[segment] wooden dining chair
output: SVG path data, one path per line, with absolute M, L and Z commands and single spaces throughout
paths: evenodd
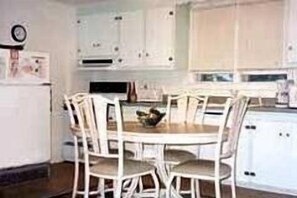
M 74 176 L 73 183 L 72 198 L 74 198 L 78 195 L 83 195 L 85 191 L 79 191 L 78 189 L 79 173 L 79 169 L 80 163 L 84 163 L 83 157 L 83 153 L 80 148 L 79 144 L 81 144 L 81 138 L 82 136 L 81 131 L 78 125 L 78 123 L 77 116 L 72 103 L 73 100 L 79 100 L 88 95 L 88 93 L 77 93 L 71 96 L 64 95 L 64 105 L 65 103 L 67 109 L 70 122 L 70 131 L 72 135 L 73 139 L 74 147 Z M 125 157 L 128 158 L 134 158 L 134 153 L 130 151 L 125 150 Z M 98 162 L 97 161 L 94 157 L 90 159 L 90 164 L 94 164 Z M 112 148 L 110 153 L 117 153 L 117 149 Z M 98 194 L 98 191 L 92 191 L 89 195 Z
M 169 178 L 166 184 L 166 197 L 170 198 L 170 190 L 172 187 L 171 185 L 175 177 L 181 177 L 193 179 L 198 180 L 209 180 L 215 182 L 215 192 L 216 198 L 220 198 L 221 196 L 220 182 L 225 179 L 231 177 L 232 198 L 236 198 L 235 168 L 236 162 L 236 155 L 238 140 L 244 116 L 246 112 L 249 99 L 243 95 L 232 100 L 231 98 L 227 99 L 224 109 L 220 124 L 218 131 L 218 136 L 216 144 L 215 155 L 215 160 L 205 160 L 199 159 L 189 160 L 174 166 L 171 170 Z M 200 196 L 200 194 L 195 194 L 195 188 L 192 184 L 191 189 L 192 197 Z M 221 161 L 227 159 L 231 159 L 231 164 L 227 164 Z M 226 133 L 226 128 L 228 132 L 226 140 L 225 142 L 224 136 Z M 231 119 L 227 126 L 229 118 Z
M 87 95 L 87 93 L 78 93 L 69 97 L 66 95 L 64 95 L 64 103 L 66 106 L 68 114 L 70 121 L 70 130 L 72 134 L 74 145 L 74 178 L 73 183 L 72 198 L 75 198 L 77 194 L 78 195 L 81 195 L 85 192 L 81 191 L 78 191 L 79 168 L 80 157 L 79 140 L 81 135 L 80 134 L 80 130 L 77 124 L 76 113 L 75 115 L 73 104 L 72 106 L 72 101 L 75 99 L 79 100 L 80 99 Z
M 146 162 L 129 159 L 124 158 L 123 122 L 120 104 L 118 98 L 110 100 L 99 95 L 88 95 L 81 99 L 77 100 L 73 100 L 73 104 L 77 113 L 79 127 L 82 133 L 82 137 L 85 169 L 85 182 L 84 197 L 87 198 L 89 195 L 89 191 L 90 177 L 94 177 L 102 179 L 100 183 L 101 196 L 104 196 L 104 179 L 110 179 L 114 181 L 114 197 L 120 198 L 122 196 L 123 182 L 126 180 L 136 178 L 147 175 L 151 175 L 155 185 L 155 189 L 153 193 L 153 197 L 158 198 L 159 196 L 159 185 L 154 166 Z M 115 109 L 116 120 L 115 125 L 117 129 L 114 136 L 117 141 L 118 153 L 111 153 L 109 147 L 110 147 L 109 140 L 110 140 L 107 128 L 108 124 L 109 124 L 106 118 L 107 110 L 107 105 L 114 105 Z M 97 163 L 91 166 L 90 161 L 90 157 L 94 157 L 97 158 Z M 130 189 L 131 192 L 136 189 Z M 129 196 L 129 193 L 125 195 Z
M 166 117 L 165 119 L 167 123 L 175 122 L 180 123 L 196 123 L 203 124 L 206 110 L 208 102 L 208 96 L 199 96 L 196 94 L 188 93 L 184 93 L 176 96 L 168 96 L 167 106 L 166 111 Z M 172 166 L 191 159 L 196 159 L 199 154 L 199 149 L 197 145 L 197 155 L 189 151 L 175 148 L 171 146 L 171 148 L 166 148 L 164 151 L 164 162 L 167 166 L 168 170 Z M 180 189 L 181 184 L 181 180 L 179 177 L 177 180 L 177 191 L 181 190 Z M 173 103 L 176 103 L 176 111 L 174 112 L 172 111 L 173 107 Z

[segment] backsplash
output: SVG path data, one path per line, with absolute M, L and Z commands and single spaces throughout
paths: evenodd
M 82 92 L 88 90 L 89 82 L 92 81 L 145 81 L 149 81 L 162 84 L 162 86 L 168 86 L 181 87 L 188 82 L 188 75 L 187 71 L 183 70 L 160 70 L 152 71 L 142 70 L 140 71 L 75 71 L 75 74 L 73 80 L 72 92 Z

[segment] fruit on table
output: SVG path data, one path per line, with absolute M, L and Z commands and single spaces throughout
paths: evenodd
M 140 111 L 136 111 L 137 116 L 138 114 L 138 119 L 143 126 L 154 126 L 159 123 L 164 116 L 166 114 L 160 112 L 156 109 L 152 108 L 150 108 L 148 113 Z

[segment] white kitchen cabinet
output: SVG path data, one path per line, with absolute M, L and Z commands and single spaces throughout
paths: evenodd
M 139 10 L 122 13 L 120 23 L 120 54 L 118 60 L 120 66 L 127 68 L 152 68 L 173 66 L 174 60 L 174 20 L 175 22 L 174 9 L 171 7 L 162 7 L 160 8 L 152 8 L 145 10 Z
M 286 62 L 288 66 L 296 66 L 297 64 L 297 1 L 295 0 L 288 0 L 287 9 L 287 14 L 288 12 L 287 19 L 287 39 L 285 49 L 286 58 Z
M 283 119 L 276 120 L 272 120 L 265 118 L 258 118 L 245 122 L 240 136 L 237 163 L 237 180 L 239 184 L 248 187 L 252 187 L 264 190 L 295 192 L 297 192 L 297 181 L 296 177 L 297 171 L 295 168 L 297 164 L 297 159 L 296 150 L 297 144 L 296 133 L 293 128 L 297 126 L 294 122 L 288 122 Z
M 174 62 L 174 56 L 175 24 L 175 12 L 174 8 L 170 7 L 166 7 L 162 8 L 156 8 L 147 10 L 146 15 L 146 23 L 145 46 L 146 50 L 145 55 L 145 59 L 146 65 L 151 66 L 173 66 Z
M 122 67 L 137 67 L 143 65 L 143 58 L 142 60 L 144 45 L 144 18 L 143 11 L 139 10 L 135 11 L 121 13 L 120 28 L 120 38 L 118 64 Z
M 120 18 L 118 17 L 116 13 L 102 13 L 98 14 L 83 16 L 79 16 L 77 21 L 78 29 L 78 51 L 79 57 L 84 58 L 89 57 L 96 57 L 109 58 L 113 57 L 117 55 L 119 49 L 118 45 L 119 33 L 118 35 L 119 22 Z

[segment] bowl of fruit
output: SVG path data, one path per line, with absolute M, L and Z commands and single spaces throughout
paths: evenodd
M 152 128 L 156 127 L 156 126 L 162 119 L 165 115 L 165 113 L 161 113 L 161 112 L 154 108 L 150 108 L 148 113 L 146 112 L 140 111 L 136 111 L 138 121 L 142 124 L 143 127 L 148 128 Z

